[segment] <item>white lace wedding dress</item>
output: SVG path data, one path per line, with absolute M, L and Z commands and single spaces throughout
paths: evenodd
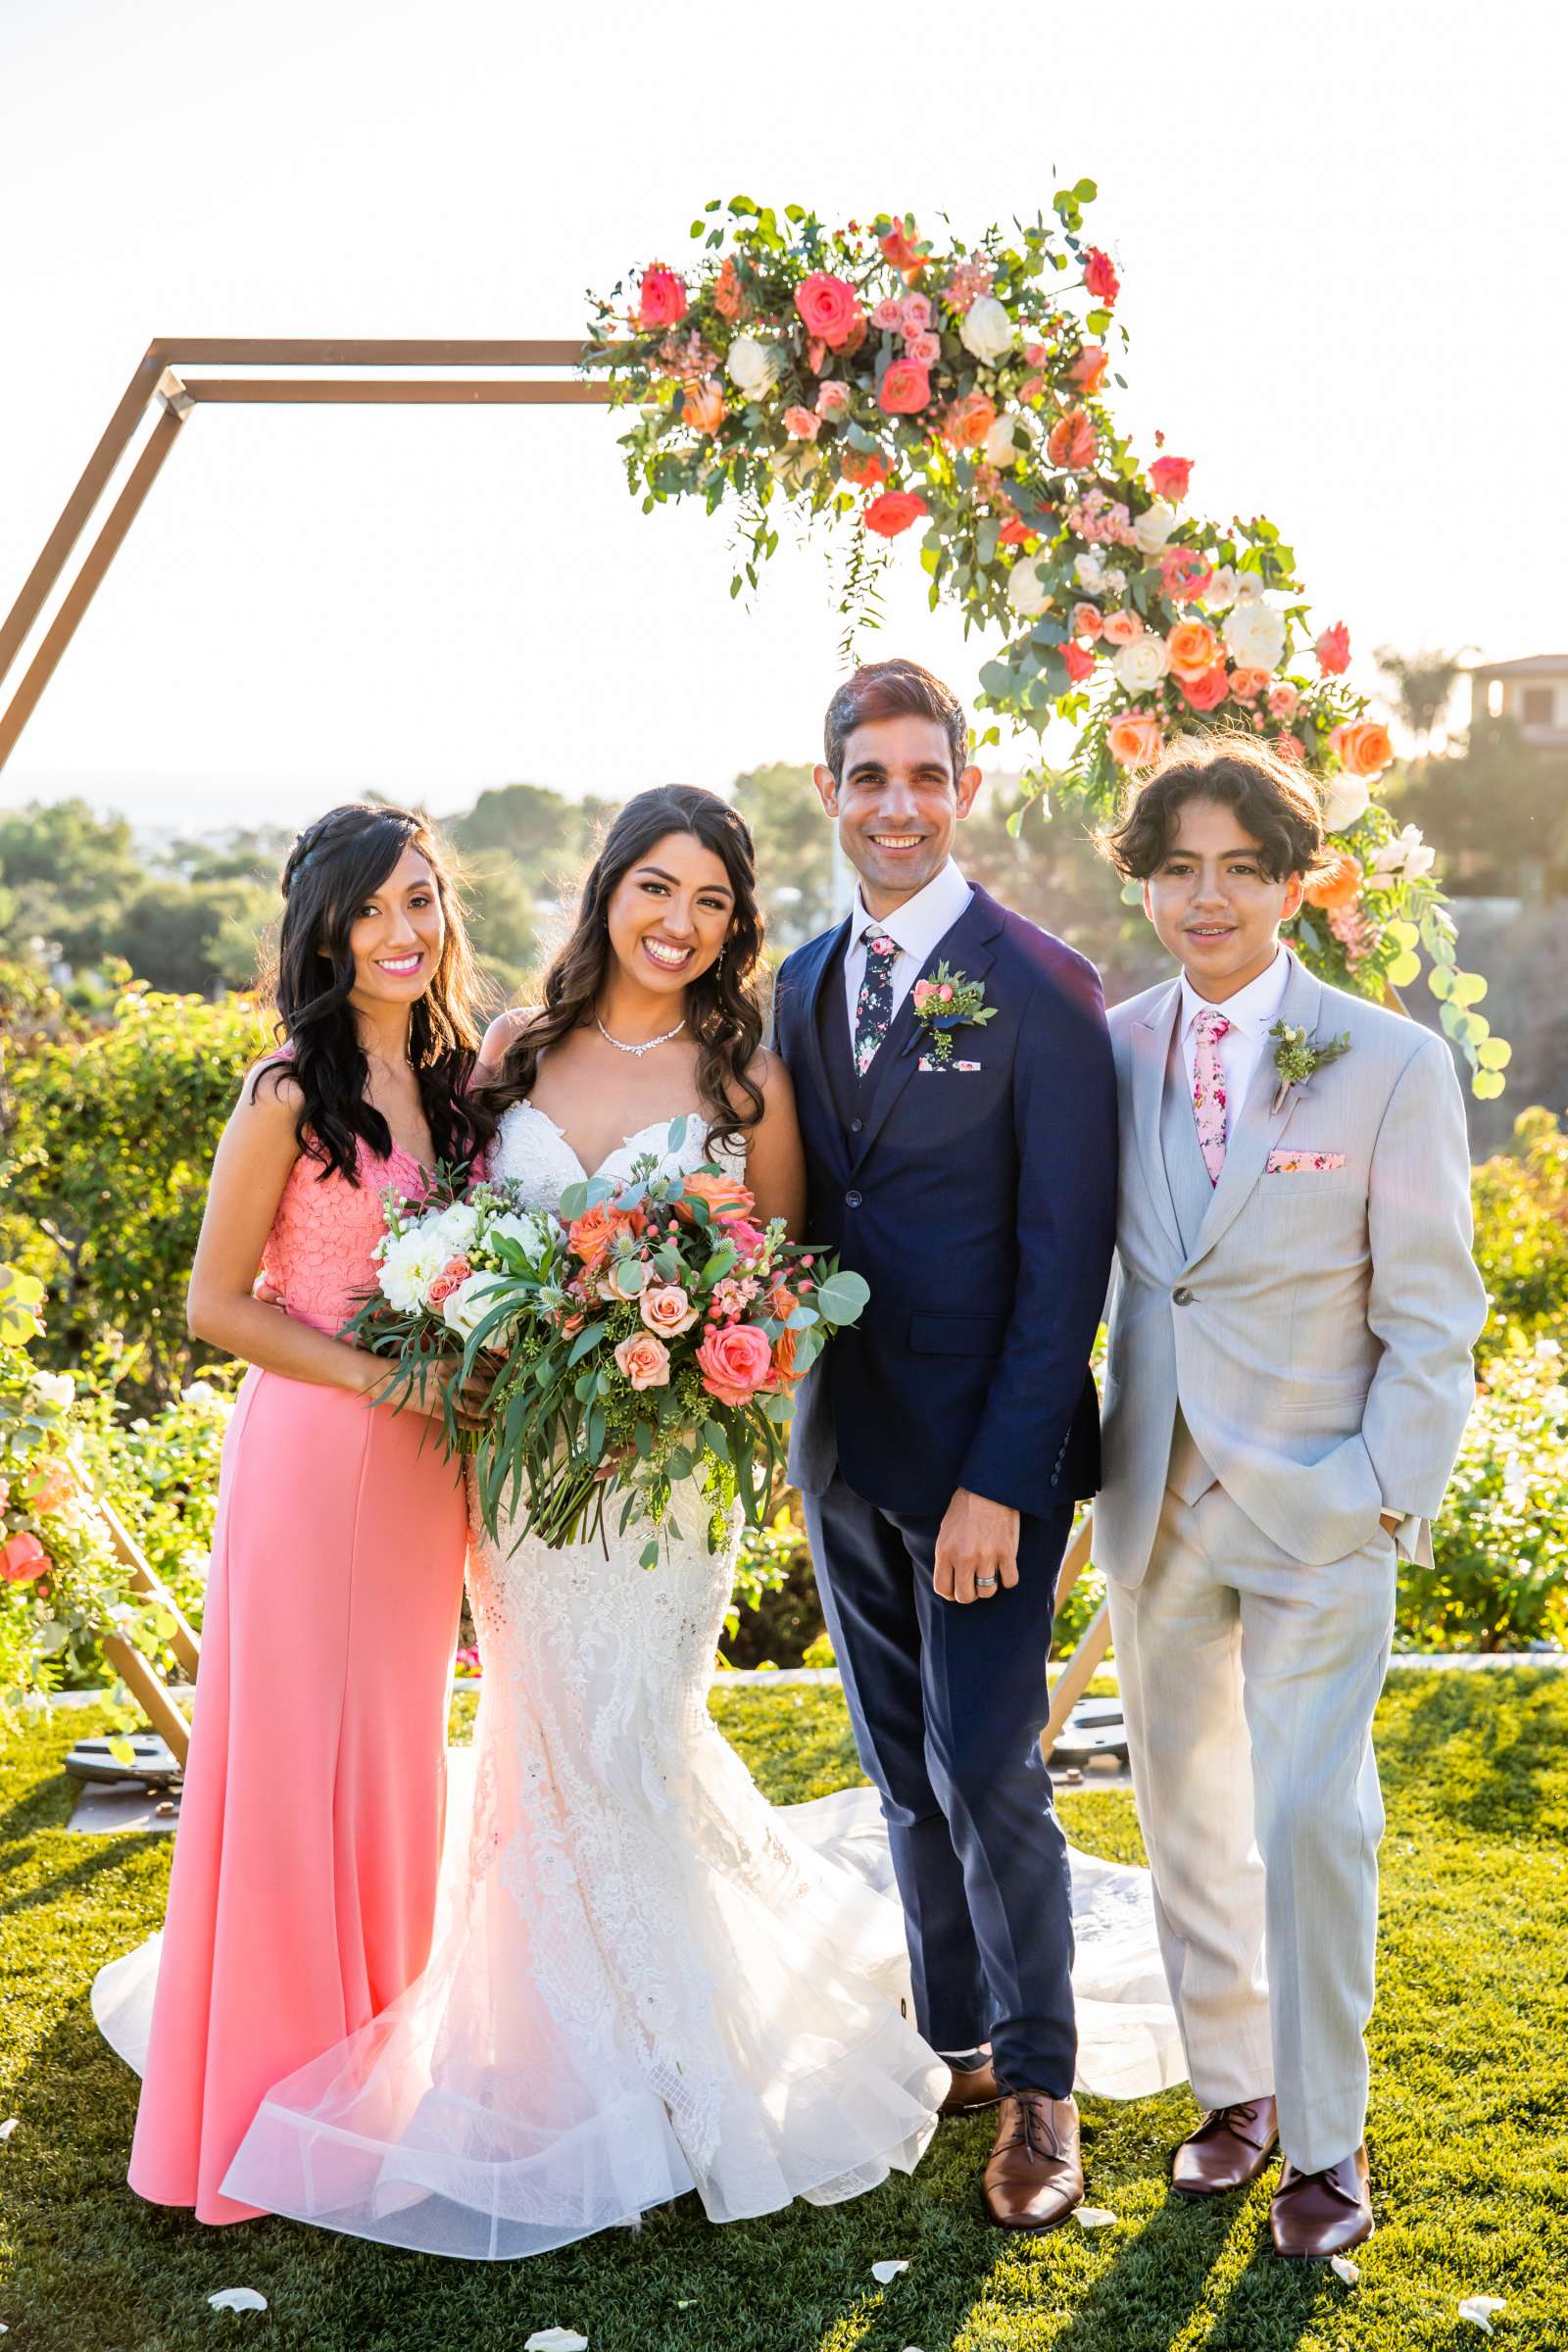
M 476 1524 L 468 1577 L 484 1670 L 474 1743 L 456 1767 L 432 1963 L 392 2009 L 269 2093 L 222 2185 L 231 2198 L 336 2230 L 453 2256 L 501 2260 L 563 2245 L 695 2188 L 715 2222 L 854 2196 L 919 2161 L 948 2074 L 910 2023 L 903 1923 L 873 1791 L 861 1788 L 796 1808 L 771 1809 L 707 1713 L 712 1662 L 732 1586 L 735 1542 L 710 1555 L 694 1510 L 651 1572 L 640 1565 L 644 1532 L 564 1550 L 490 1544 Z M 1146 1875 L 1073 1857 L 1086 2087 L 1127 2096 L 1180 2078 L 1183 2063 L 1162 1984 Z M 560 1129 L 529 1103 L 506 1114 L 492 1165 L 551 1208 L 584 1173 Z M 626 1178 L 640 1153 L 688 1170 L 705 1157 L 699 1123 L 671 1152 L 662 1121 L 627 1139 L 597 1174 Z M 123 2009 L 115 2044 L 136 2059 Z

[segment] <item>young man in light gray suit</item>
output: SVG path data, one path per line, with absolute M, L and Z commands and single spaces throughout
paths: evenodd
M 1398 1555 L 1424 1557 L 1474 1394 L 1472 1350 L 1488 1305 L 1471 1254 L 1468 1149 L 1461 1098 L 1446 1043 L 1395 1012 L 1321 984 L 1278 939 L 1324 849 L 1317 800 L 1300 771 L 1245 738 L 1174 755 L 1144 788 L 1105 846 L 1119 872 L 1144 884 L 1146 910 L 1182 973 L 1111 1011 L 1123 1145 L 1095 1557 L 1107 1576 L 1116 1659 L 1167 1974 L 1204 2121 L 1174 2154 L 1172 2185 L 1188 2197 L 1220 2194 L 1259 2177 L 1279 2140 L 1285 2160 L 1270 2216 L 1277 2251 L 1322 2258 L 1362 2240 L 1373 2227 L 1363 2136 L 1383 1812 L 1369 1731 L 1390 1653 Z

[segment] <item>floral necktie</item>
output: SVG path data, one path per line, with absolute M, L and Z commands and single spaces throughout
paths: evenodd
M 854 1040 L 854 1056 L 857 1075 L 863 1078 L 888 1034 L 892 1017 L 892 966 L 899 950 L 897 942 L 870 924 L 860 935 L 866 950 L 866 962 L 857 1002 Z
M 1216 1184 L 1225 1161 L 1227 1129 L 1227 1087 L 1219 1054 L 1219 1042 L 1234 1025 L 1214 1007 L 1205 1007 L 1197 1014 L 1193 1103 L 1199 1143 L 1211 1184 Z

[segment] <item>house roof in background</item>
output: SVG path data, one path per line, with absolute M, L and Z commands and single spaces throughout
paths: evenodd
M 1477 677 L 1497 678 L 1568 674 L 1568 653 L 1545 654 L 1500 662 L 1479 662 L 1471 665 L 1472 674 Z

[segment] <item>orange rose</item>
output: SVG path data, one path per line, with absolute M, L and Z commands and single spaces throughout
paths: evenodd
M 1271 674 L 1268 670 L 1256 667 L 1236 666 L 1230 674 L 1230 692 L 1238 703 L 1250 703 L 1269 685 Z
M 589 1209 L 566 1229 L 568 1249 L 589 1269 L 597 1269 L 611 1250 L 617 1232 L 624 1229 L 640 1233 L 642 1225 L 641 1212 L 617 1209 L 610 1200 Z
M 715 378 L 708 377 L 698 384 L 688 385 L 682 395 L 681 410 L 682 421 L 696 431 L 707 434 L 716 433 L 723 422 L 724 409 L 722 392 Z
M 953 403 L 944 415 L 942 430 L 955 449 L 975 448 L 985 441 L 997 416 L 996 405 L 985 395 L 975 390 Z
M 743 314 L 744 300 L 733 257 L 726 257 L 713 288 L 714 307 L 720 316 L 729 320 L 738 319 Z
M 1220 644 L 1215 632 L 1205 621 L 1186 620 L 1175 623 L 1166 639 L 1170 672 L 1182 682 L 1191 682 L 1201 678 L 1213 665 L 1220 655 Z
M 1092 395 L 1099 390 L 1108 369 L 1109 360 L 1108 352 L 1097 343 L 1084 346 L 1068 372 L 1069 379 L 1086 395 Z
M 1329 746 L 1348 774 L 1360 778 L 1375 778 L 1390 764 L 1394 757 L 1394 749 L 1387 729 L 1379 722 L 1367 720 L 1345 721 L 1330 731 Z
M 890 478 L 892 467 L 886 455 L 879 451 L 863 452 L 846 447 L 841 458 L 840 468 L 842 475 L 849 480 L 864 486 L 872 486 Z
M 786 1330 L 780 1334 L 773 1344 L 772 1352 L 773 1377 L 769 1385 L 779 1391 L 787 1389 L 796 1378 L 795 1363 L 798 1336 L 794 1331 Z
M 1085 410 L 1075 407 L 1066 410 L 1048 437 L 1047 452 L 1051 466 L 1074 472 L 1083 472 L 1093 467 L 1098 454 L 1098 442 L 1094 426 Z
M 1307 886 L 1303 895 L 1307 903 L 1324 911 L 1332 911 L 1351 906 L 1360 895 L 1364 878 L 1364 871 L 1358 859 L 1347 852 L 1336 856 L 1322 873 Z
M 1148 766 L 1157 758 L 1162 747 L 1162 732 L 1157 718 L 1152 712 L 1127 712 L 1112 721 L 1106 732 L 1106 746 L 1112 757 L 1123 768 L 1132 769 Z
M 1086 601 L 1075 604 L 1072 610 L 1071 624 L 1073 634 L 1093 641 L 1101 635 L 1103 617 L 1101 609 L 1093 604 Z
M 749 1217 L 756 1204 L 754 1195 L 736 1179 L 722 1174 L 699 1170 L 685 1179 L 684 1193 L 691 1198 L 707 1203 L 711 1221 L 721 1224 L 732 1219 Z M 682 1201 L 675 1204 L 678 1214 L 688 1223 L 696 1221 L 690 1208 Z

